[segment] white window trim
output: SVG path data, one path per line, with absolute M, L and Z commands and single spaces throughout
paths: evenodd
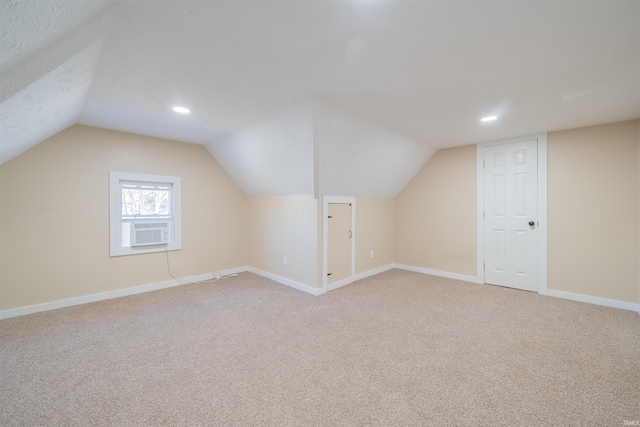
M 172 251 L 181 249 L 182 238 L 181 233 L 181 177 L 121 172 L 115 172 L 111 171 L 109 175 L 110 209 L 110 256 L 113 257 L 147 253 L 162 252 L 166 250 Z M 170 183 L 173 187 L 172 203 L 173 215 L 173 234 L 171 242 L 167 245 L 148 246 L 136 247 L 121 247 L 121 236 L 120 223 L 122 204 L 120 186 L 120 181 L 136 181 L 160 183 Z

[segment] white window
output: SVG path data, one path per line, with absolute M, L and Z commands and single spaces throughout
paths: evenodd
M 114 172 L 110 172 L 110 256 L 118 256 L 181 249 L 180 177 Z

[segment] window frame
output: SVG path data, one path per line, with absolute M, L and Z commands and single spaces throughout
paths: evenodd
M 109 230 L 110 242 L 110 257 L 114 257 L 121 256 L 169 251 L 182 250 L 181 217 L 181 177 L 111 171 L 109 174 L 109 184 L 110 226 Z M 169 244 L 165 245 L 142 246 L 136 247 L 126 246 L 122 246 L 122 232 L 121 228 L 122 212 L 122 194 L 120 184 L 123 181 L 127 182 L 130 181 L 142 183 L 147 183 L 155 185 L 160 184 L 171 184 L 172 188 L 172 209 L 173 219 L 166 220 L 172 222 L 170 239 Z

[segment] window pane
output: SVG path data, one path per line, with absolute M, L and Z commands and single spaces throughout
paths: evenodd
M 181 181 L 181 177 L 118 172 L 111 171 L 109 175 L 110 223 L 109 237 L 110 245 L 110 256 L 116 256 L 147 253 L 159 251 L 158 245 L 131 247 L 132 227 L 136 224 L 151 224 L 161 221 L 168 225 L 168 243 L 167 250 L 177 250 L 181 249 Z
M 171 192 L 167 190 L 148 189 L 138 188 L 132 188 L 122 187 L 122 216 L 159 216 L 157 215 L 167 216 L 171 216 Z

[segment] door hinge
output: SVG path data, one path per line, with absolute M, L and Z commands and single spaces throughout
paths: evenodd
M 486 263 L 483 263 L 483 270 L 486 271 Z
M 485 219 L 485 212 L 483 212 L 483 219 Z

